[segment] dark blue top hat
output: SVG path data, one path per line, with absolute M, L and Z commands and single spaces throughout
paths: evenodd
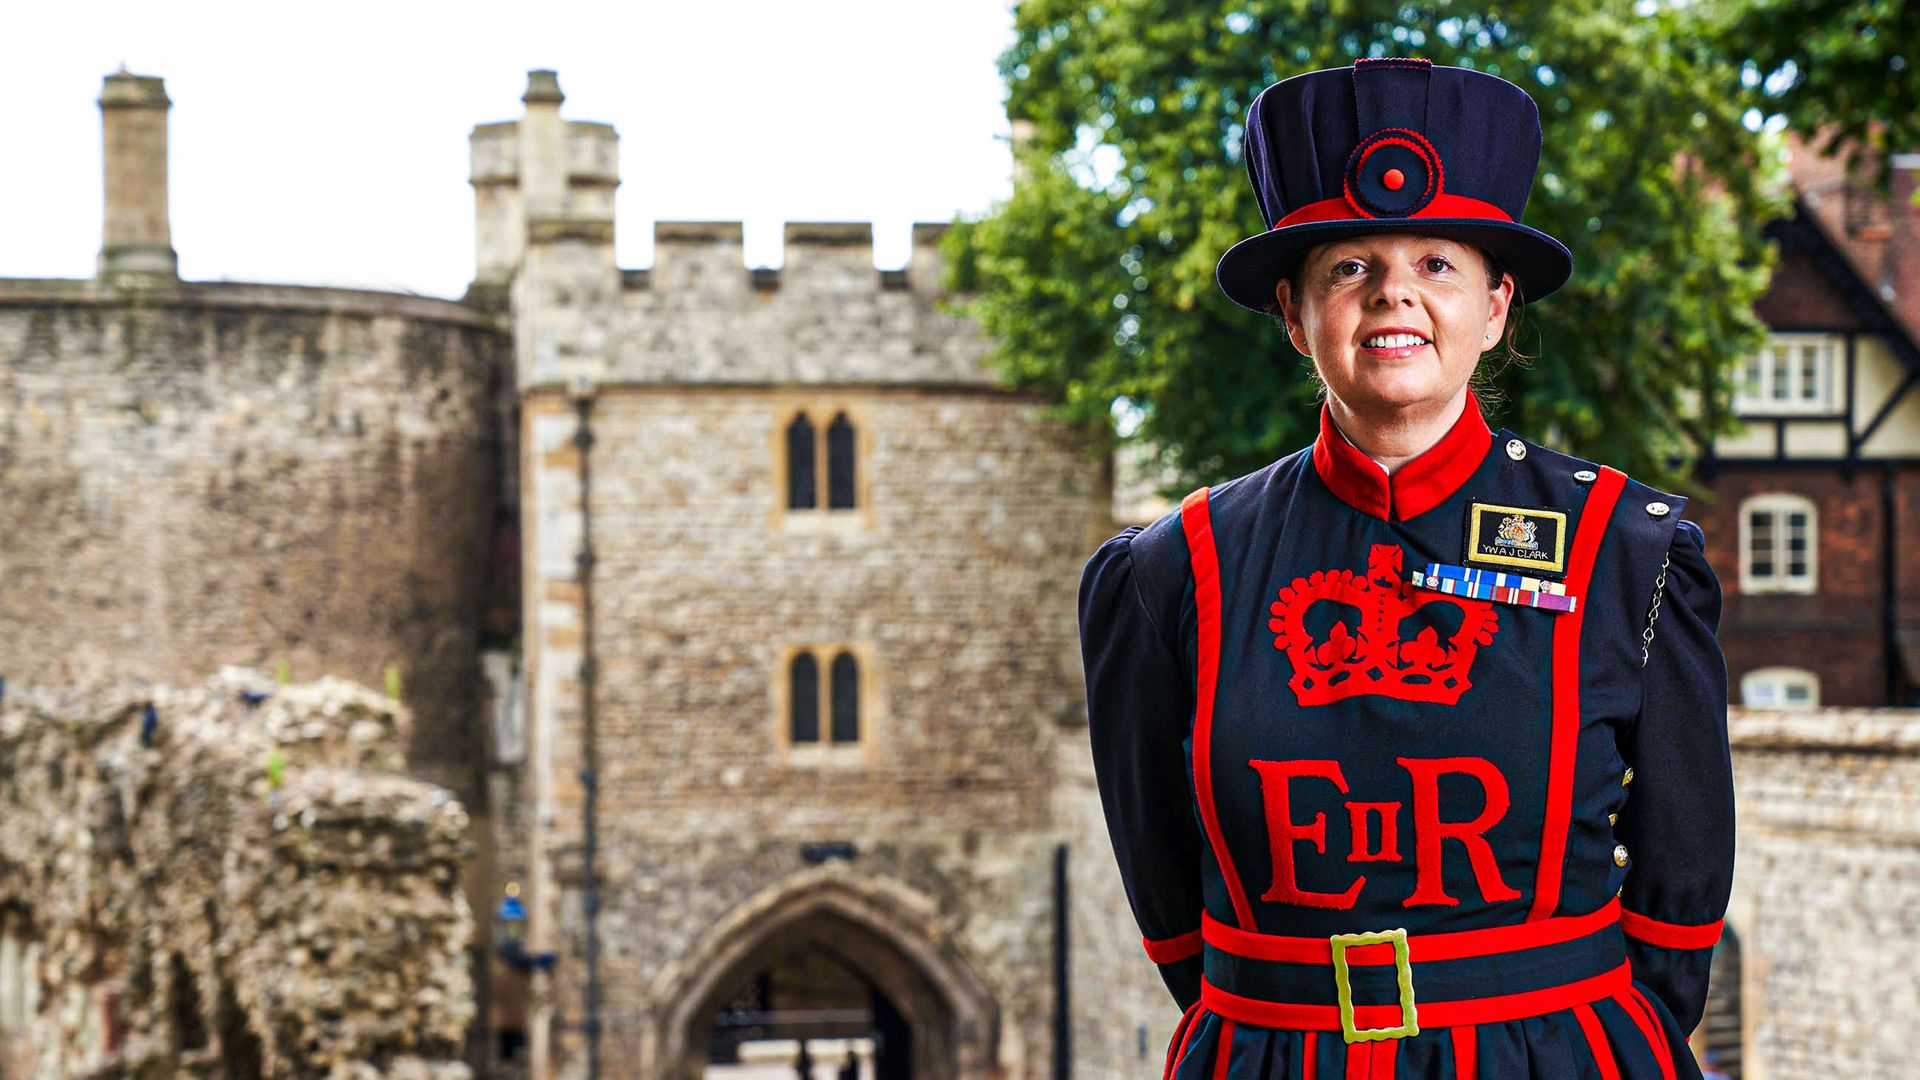
M 1520 300 L 1538 301 L 1563 285 L 1573 269 L 1570 251 L 1553 237 L 1520 223 L 1538 163 L 1541 139 L 1537 105 L 1525 90 L 1499 77 L 1418 58 L 1369 58 L 1345 67 L 1307 72 L 1267 87 L 1249 107 L 1242 151 L 1267 230 L 1234 245 L 1217 264 L 1217 281 L 1230 300 L 1262 312 L 1275 302 L 1275 286 L 1314 245 L 1364 233 L 1419 232 L 1476 244 L 1496 254 L 1517 280 Z

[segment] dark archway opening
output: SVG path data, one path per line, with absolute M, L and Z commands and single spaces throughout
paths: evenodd
M 702 1060 L 698 1074 L 712 1080 L 883 1080 L 941 1080 L 954 1074 L 955 1019 L 944 995 L 907 955 L 872 930 L 827 908 L 784 923 L 736 962 L 715 985 L 716 991 L 695 1014 L 687 1045 Z
M 1700 1030 L 1695 1040 L 1701 1048 L 1705 1076 L 1712 1079 L 1717 1073 L 1729 1080 L 1743 1080 L 1743 1039 L 1741 943 L 1732 926 L 1727 924 L 1715 946 L 1710 963 L 1708 993 Z
M 736 984 L 704 1018 L 709 1027 L 707 1076 L 715 1080 L 869 1080 L 909 1080 L 912 1076 L 912 1027 L 887 994 L 867 977 L 856 960 L 841 954 L 832 942 L 811 938 L 796 940 L 782 937 L 755 956 L 761 966 Z

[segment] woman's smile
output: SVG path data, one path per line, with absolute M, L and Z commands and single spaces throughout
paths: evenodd
M 1362 338 L 1357 351 L 1362 358 L 1384 361 L 1399 361 L 1420 356 L 1431 357 L 1432 342 L 1427 335 L 1404 326 L 1392 326 L 1373 331 Z

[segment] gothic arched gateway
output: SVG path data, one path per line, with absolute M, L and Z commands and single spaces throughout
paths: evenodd
M 646 1073 L 681 1080 L 699 1080 L 709 1060 L 715 1018 L 743 986 L 773 967 L 831 966 L 872 988 L 876 1026 L 904 1031 L 907 1051 L 913 1080 L 980 1080 L 992 1074 L 997 1058 L 999 1010 L 991 991 L 938 923 L 932 899 L 894 883 L 858 878 L 842 864 L 827 864 L 762 892 L 727 915 L 682 960 L 665 968 L 652 985 L 655 1021 L 645 1056 L 654 1064 Z

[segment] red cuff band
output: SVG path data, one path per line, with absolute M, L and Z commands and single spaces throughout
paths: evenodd
M 1142 944 L 1149 958 L 1156 964 L 1170 964 L 1198 955 L 1202 950 L 1202 932 L 1198 929 L 1185 934 L 1159 940 L 1142 938 Z
M 1686 925 L 1664 922 L 1623 909 L 1619 915 L 1623 932 L 1631 938 L 1660 947 L 1683 949 L 1699 949 L 1713 947 L 1721 936 L 1724 919 L 1698 925 Z

